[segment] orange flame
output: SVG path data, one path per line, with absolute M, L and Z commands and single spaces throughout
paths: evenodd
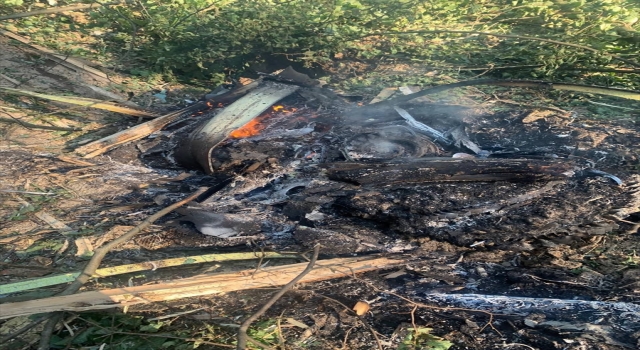
M 230 133 L 229 137 L 234 138 L 245 138 L 255 136 L 259 134 L 263 130 L 267 127 L 263 122 L 266 119 L 274 112 L 291 113 L 296 111 L 296 108 L 292 108 L 288 110 L 282 105 L 276 105 L 272 107 L 273 112 L 266 112 L 259 116 L 255 118 L 243 126 L 237 129 Z
M 243 126 L 231 132 L 230 137 L 235 138 L 245 138 L 258 135 L 265 127 L 261 122 L 260 117 L 255 118 Z
M 272 108 L 274 112 L 291 113 L 292 113 L 298 110 L 296 108 L 292 108 L 287 110 L 284 106 L 280 105 L 273 105 Z

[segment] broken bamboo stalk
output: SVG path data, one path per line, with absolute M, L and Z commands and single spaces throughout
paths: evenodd
M 400 184 L 414 184 L 436 182 L 497 181 L 529 182 L 547 180 L 566 179 L 573 165 L 569 162 L 522 159 L 477 159 L 433 158 L 422 158 L 413 160 L 373 163 L 360 163 L 352 162 L 330 163 L 325 165 L 328 177 L 333 180 L 344 181 L 364 185 L 377 184 L 381 185 Z
M 120 113 L 138 117 L 149 118 L 154 118 L 158 115 L 143 110 L 128 107 L 124 107 L 112 102 L 95 99 L 86 98 L 71 96 L 63 96 L 44 94 L 33 92 L 32 91 L 9 88 L 5 87 L 0 87 L 0 91 L 2 91 L 16 95 L 29 96 L 47 100 L 87 107 L 111 111 L 112 112 Z
M 198 102 L 195 104 L 180 110 L 161 116 L 157 118 L 92 142 L 76 149 L 75 152 L 87 159 L 93 158 L 117 147 L 123 144 L 141 139 L 155 132 L 160 130 L 166 125 L 186 116 L 211 108 L 211 105 L 219 103 L 225 103 L 238 97 L 257 87 L 259 83 L 259 79 L 253 82 L 221 96 L 217 96 L 210 100 Z
M 149 121 L 124 130 L 101 139 L 92 142 L 86 145 L 77 148 L 73 151 L 86 159 L 92 158 L 102 154 L 123 144 L 141 139 L 161 129 L 166 125 L 184 116 L 185 114 L 184 110 L 173 112 Z
M 394 95 L 398 89 L 395 87 L 389 87 L 382 89 L 369 103 L 369 104 L 373 104 L 384 101 Z
M 233 273 L 202 275 L 155 284 L 139 286 L 84 292 L 76 294 L 53 297 L 29 301 L 3 304 L 0 319 L 5 319 L 13 317 L 61 311 L 83 311 L 104 309 L 163 301 L 169 301 L 184 298 L 208 295 L 258 288 L 271 288 L 284 285 L 298 275 L 308 266 L 307 262 L 289 265 L 266 268 L 257 271 L 249 270 Z M 368 258 L 339 258 L 320 261 L 316 264 L 313 270 L 301 279 L 299 283 L 306 283 L 351 276 L 358 273 L 393 267 L 403 264 L 404 260 L 381 257 Z
M 31 43 L 30 39 L 8 31 L 0 29 L 0 33 L 6 36 L 29 46 L 43 53 L 52 60 L 72 70 L 80 70 L 88 73 L 99 79 L 101 81 L 108 82 L 109 80 L 107 74 L 89 66 L 86 64 L 76 59 L 60 54 L 41 46 Z
M 209 254 L 167 259 L 134 264 L 123 265 L 103 268 L 97 270 L 91 277 L 94 278 L 101 278 L 123 274 L 142 271 L 153 271 L 160 268 L 215 262 L 233 261 L 242 260 L 249 260 L 259 258 L 267 259 L 280 258 L 286 258 L 293 259 L 297 257 L 296 255 L 275 253 L 276 252 L 266 252 L 262 253 L 235 253 Z M 0 295 L 5 294 L 16 293 L 28 290 L 66 283 L 72 282 L 79 276 L 81 272 L 72 272 L 62 274 L 0 285 Z

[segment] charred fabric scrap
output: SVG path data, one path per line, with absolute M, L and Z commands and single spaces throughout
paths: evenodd
M 326 105 L 328 100 L 339 100 L 334 94 L 308 82 L 307 78 L 294 75 L 294 80 L 275 76 L 275 81 L 264 80 L 257 88 L 219 112 L 184 139 L 176 157 L 181 163 L 196 164 L 212 175 L 235 179 L 196 207 L 183 212 L 204 233 L 226 238 L 257 234 L 259 230 L 268 238 L 288 233 L 312 246 L 319 240 L 334 240 L 325 243 L 339 248 L 334 253 L 395 249 L 393 234 L 433 237 L 461 245 L 481 244 L 522 248 L 522 242 L 535 236 L 572 233 L 585 235 L 610 230 L 617 225 L 593 213 L 605 215 L 616 206 L 623 206 L 629 198 L 614 185 L 619 179 L 604 172 L 582 171 L 576 162 L 560 155 L 570 144 L 544 145 L 538 132 L 527 132 L 520 122 L 521 131 L 532 142 L 521 142 L 520 148 L 501 146 L 500 134 L 483 135 L 488 148 L 474 142 L 466 131 L 481 118 L 497 124 L 500 117 L 480 116 L 464 119 L 451 115 L 431 114 L 418 106 L 402 108 L 383 101 L 379 107 L 345 108 L 345 102 Z M 273 123 L 258 135 L 239 139 L 227 138 L 231 132 L 261 114 L 277 101 L 299 107 L 297 111 L 275 118 L 265 118 L 264 123 Z M 586 176 L 606 176 L 612 181 L 585 180 Z M 610 202 L 590 201 L 601 196 L 611 198 Z M 233 223 L 235 215 L 244 215 L 243 220 Z M 193 215 L 207 210 L 213 215 Z

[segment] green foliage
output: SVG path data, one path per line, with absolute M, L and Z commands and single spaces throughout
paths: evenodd
M 194 349 L 211 344 L 232 344 L 236 342 L 237 328 L 224 329 L 207 323 L 192 325 L 178 321 L 174 324 L 170 321 L 147 321 L 141 316 L 113 313 L 82 313 L 68 326 L 75 332 L 72 334 L 64 330 L 53 336 L 51 343 L 52 348 L 98 348 L 105 344 L 104 350 L 127 350 L 134 349 L 139 350 L 172 349 L 183 350 Z M 254 339 L 267 344 L 278 344 L 278 330 L 275 320 L 271 319 L 262 322 L 258 322 L 248 330 L 248 335 Z
M 633 27 L 638 21 L 640 8 L 633 6 L 634 0 L 568 0 L 561 2 L 537 2 L 506 0 L 479 1 L 361 0 L 259 0 L 251 1 L 229 0 L 144 0 L 138 2 L 100 9 L 92 13 L 93 26 L 110 29 L 104 39 L 111 51 L 139 65 L 138 72 L 149 75 L 149 69 L 188 78 L 219 81 L 226 75 L 243 70 L 250 64 L 278 55 L 299 61 L 309 65 L 326 63 L 337 54 L 360 60 L 384 59 L 421 61 L 440 68 L 452 67 L 521 65 L 536 66 L 525 71 L 527 78 L 566 77 L 566 67 L 589 68 L 621 63 L 611 58 L 613 54 L 637 62 L 640 49 L 640 35 Z M 546 38 L 594 48 L 603 51 L 599 54 L 578 48 L 531 40 L 447 32 L 452 31 L 478 31 Z M 519 76 L 521 71 L 500 71 L 504 78 Z M 623 79 L 621 84 L 636 84 Z
M 639 257 L 635 250 L 632 253 L 627 255 L 627 257 L 623 263 L 623 264 L 628 266 L 631 267 L 638 267 L 636 266 L 640 265 L 640 255 Z
M 77 329 L 73 335 L 65 332 L 52 336 L 51 347 L 56 348 L 99 347 L 105 344 L 104 349 L 131 350 L 129 349 L 144 350 L 167 349 L 192 349 L 197 348 L 193 344 L 180 336 L 180 332 L 161 332 L 168 324 L 160 321 L 154 322 L 145 322 L 142 317 L 123 314 L 91 314 L 83 314 L 72 326 Z
M 0 6 L 8 6 L 6 7 L 15 6 L 19 6 L 23 4 L 23 1 L 21 0 L 0 0 Z
M 28 31 L 32 39 L 44 41 L 60 51 L 75 55 L 90 55 L 87 51 L 69 45 L 68 40 L 57 40 L 54 34 L 70 30 L 97 38 L 92 54 L 100 53 L 111 60 L 112 65 L 141 77 L 155 77 L 157 73 L 185 80 L 218 83 L 230 75 L 238 75 L 249 66 L 278 57 L 291 59 L 308 66 L 328 64 L 338 55 L 350 60 L 408 62 L 424 62 L 434 69 L 456 71 L 460 68 L 499 67 L 488 74 L 503 78 L 532 78 L 579 81 L 588 84 L 602 84 L 633 88 L 640 86 L 640 78 L 634 74 L 621 75 L 613 72 L 583 73 L 588 69 L 627 67 L 631 66 L 616 58 L 639 63 L 640 34 L 637 30 L 640 11 L 636 0 L 575 0 L 553 1 L 491 0 L 396 0 L 141 0 L 98 8 L 91 12 L 91 23 L 76 22 L 66 15 L 29 17 L 11 22 L 14 27 Z M 597 49 L 600 53 L 556 43 L 526 39 L 522 36 L 548 39 Z M 521 36 L 510 38 L 470 33 L 484 32 Z M 483 71 L 470 71 L 466 76 L 475 76 Z M 13 0 L 0 0 L 0 9 L 6 3 Z M 517 68 L 499 69 L 506 66 Z
M 275 320 L 271 319 L 257 323 L 246 332 L 252 338 L 266 344 L 278 344 L 278 331 Z
M 398 350 L 415 350 L 419 349 L 424 350 L 447 350 L 454 344 L 440 337 L 435 336 L 430 333 L 433 329 L 422 327 L 417 328 L 409 328 L 410 333 L 405 338 L 398 348 Z

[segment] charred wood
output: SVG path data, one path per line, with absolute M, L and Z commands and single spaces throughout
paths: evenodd
M 435 182 L 500 181 L 525 182 L 546 181 L 566 178 L 573 165 L 567 162 L 521 159 L 498 159 L 475 159 L 421 158 L 421 159 L 387 162 L 363 163 L 350 162 L 326 164 L 328 178 L 333 180 L 344 181 L 361 185 L 379 184 L 384 185 L 411 184 Z

